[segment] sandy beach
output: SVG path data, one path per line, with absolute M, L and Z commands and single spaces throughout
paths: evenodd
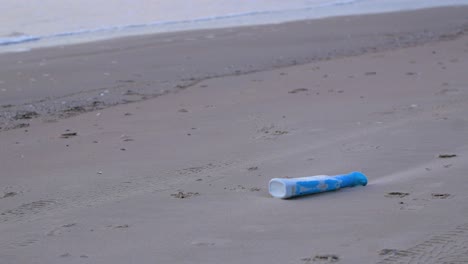
M 468 263 L 468 74 L 468 7 L 453 7 L 394 13 L 333 18 L 272 25 L 143 36 L 0 55 L 0 180 L 0 263 L 299 263 Z M 275 199 L 268 194 L 267 183 L 271 178 L 338 174 L 360 170 L 369 177 L 369 185 L 288 200 Z

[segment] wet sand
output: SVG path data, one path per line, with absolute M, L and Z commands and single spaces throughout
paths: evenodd
M 16 87 L 24 87 L 24 95 L 9 93 L 0 99 L 7 109 L 27 110 L 30 100 L 42 101 L 44 108 L 36 107 L 37 117 L 28 112 L 10 112 L 23 117 L 10 124 L 25 123 L 24 127 L 0 132 L 0 262 L 16 263 L 420 263 L 462 262 L 468 260 L 468 197 L 466 193 L 468 161 L 468 75 L 468 37 L 466 33 L 466 8 L 443 8 L 407 13 L 329 19 L 272 26 L 216 31 L 214 39 L 198 38 L 188 40 L 188 36 L 206 36 L 209 31 L 175 34 L 173 44 L 163 44 L 161 35 L 126 39 L 0 56 L 1 80 Z M 267 183 L 271 178 L 343 173 L 360 170 L 369 176 L 369 185 L 291 200 L 273 199 L 268 194 Z M 349 50 L 336 50 L 330 54 L 322 49 L 333 49 L 341 29 L 354 21 L 369 27 L 355 27 L 351 33 Z M 57 86 L 49 88 L 37 77 L 46 72 L 57 79 Z M 39 74 L 16 78 L 15 71 Z M 116 98 L 106 102 L 93 104 L 95 98 Z M 108 107 L 125 99 L 134 102 Z M 36 78 L 34 86 L 27 86 L 28 78 Z M 23 55 L 23 63 L 10 65 Z M 156 85 L 159 80 L 166 81 L 167 87 Z M 54 105 L 77 108 L 67 111 Z M 157 91 L 161 88 L 168 90 L 160 97 Z M 109 70 L 113 60 L 117 62 L 114 71 Z M 45 66 L 36 65 L 46 58 Z M 318 35 L 295 31 L 301 29 Z M 44 100 L 43 92 L 52 98 Z
M 53 120 L 118 104 L 139 101 L 178 91 L 195 85 L 202 80 L 269 70 L 335 58 L 401 48 L 457 37 L 466 30 L 468 23 L 468 7 L 449 7 L 397 13 L 343 17 L 288 23 L 276 25 L 197 31 L 118 39 L 88 44 L 41 49 L 22 53 L 0 54 L 0 131 L 27 125 L 29 118 L 39 117 L 43 120 Z

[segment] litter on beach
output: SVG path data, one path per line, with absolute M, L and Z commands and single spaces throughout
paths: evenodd
M 274 178 L 269 181 L 269 192 L 273 197 L 285 199 L 300 196 L 336 190 L 347 187 L 362 186 L 366 186 L 368 181 L 366 176 L 360 172 L 351 172 L 353 173 L 331 176 L 325 175 L 321 175 L 297 178 Z

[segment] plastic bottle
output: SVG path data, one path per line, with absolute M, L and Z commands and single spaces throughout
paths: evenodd
M 366 186 L 368 181 L 366 176 L 360 172 L 351 172 L 353 173 L 333 176 L 322 175 L 296 178 L 274 178 L 269 181 L 269 191 L 272 196 L 276 198 L 281 198 L 283 199 L 310 194 L 337 190 L 341 188 L 358 186 L 359 185 Z

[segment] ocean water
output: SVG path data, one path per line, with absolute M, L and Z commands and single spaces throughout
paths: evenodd
M 468 5 L 468 0 L 0 0 L 0 7 L 3 12 L 0 18 L 0 52 L 11 51 L 21 51 L 43 46 L 62 45 L 133 35 L 211 28 L 278 23 L 289 21 L 346 15 L 408 10 L 439 6 Z

